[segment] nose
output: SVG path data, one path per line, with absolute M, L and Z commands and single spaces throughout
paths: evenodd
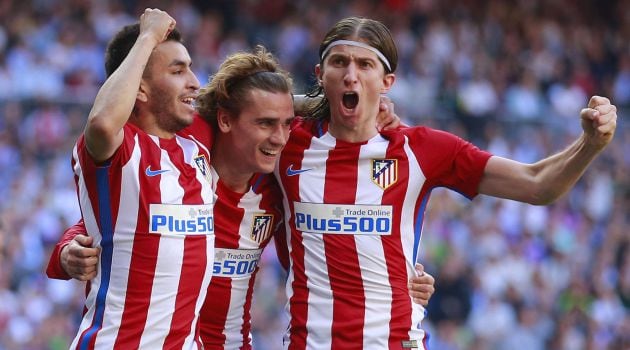
M 274 145 L 278 145 L 283 146 L 285 145 L 288 139 L 289 135 L 289 128 L 288 126 L 283 124 L 278 124 L 274 129 L 270 136 L 270 140 Z
M 200 87 L 200 83 L 195 74 L 193 73 L 195 72 L 190 71 L 189 74 L 190 75 L 189 80 L 189 86 L 191 89 L 198 90 Z
M 355 63 L 353 62 L 352 62 L 347 65 L 344 77 L 344 83 L 347 85 L 351 85 L 357 82 L 357 68 Z

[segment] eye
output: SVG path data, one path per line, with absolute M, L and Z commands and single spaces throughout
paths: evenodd
M 274 125 L 274 121 L 266 119 L 263 119 L 258 122 L 259 125 L 266 128 L 268 127 L 272 127 Z
M 372 68 L 373 66 L 372 62 L 370 61 L 362 61 L 360 64 L 361 67 L 364 68 Z
M 331 63 L 334 65 L 338 66 L 343 64 L 344 62 L 344 61 L 343 57 L 334 57 L 331 59 Z

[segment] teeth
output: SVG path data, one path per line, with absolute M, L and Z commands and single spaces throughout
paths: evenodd
M 278 153 L 276 151 L 272 150 L 267 150 L 261 149 L 262 150 L 260 151 L 266 155 L 270 156 L 274 156 Z

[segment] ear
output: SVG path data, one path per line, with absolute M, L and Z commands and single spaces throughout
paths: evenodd
M 146 102 L 148 101 L 148 97 L 149 87 L 147 83 L 142 78 L 137 94 L 136 99 L 142 102 Z
M 222 108 L 217 109 L 217 121 L 218 127 L 221 132 L 226 133 L 230 131 L 231 127 L 231 118 L 228 112 Z
M 389 74 L 385 74 L 383 78 L 383 86 L 381 89 L 381 93 L 387 93 L 392 87 L 395 81 L 395 77 L 396 78 L 394 73 L 387 73 Z
M 322 86 L 322 72 L 320 64 L 317 64 L 314 69 L 317 80 L 319 86 Z

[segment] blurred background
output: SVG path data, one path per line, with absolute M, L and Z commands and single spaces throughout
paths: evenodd
M 296 80 L 297 92 L 303 93 L 313 82 L 312 68 L 317 61 L 318 44 L 330 25 L 349 14 L 383 20 L 395 35 L 400 57 L 396 84 L 390 95 L 400 116 L 410 125 L 422 124 L 447 130 L 499 155 L 530 163 L 564 147 L 581 133 L 578 114 L 593 94 L 608 96 L 620 108 L 616 138 L 569 194 L 551 206 L 538 207 L 480 196 L 471 203 L 451 191 L 434 190 L 423 227 L 421 260 L 437 281 L 424 326 L 430 332 L 430 349 L 630 349 L 630 113 L 630 1 L 524 0 L 520 1 L 428 0 L 345 1 L 331 0 L 237 0 L 192 1 L 0 0 L 0 288 L 0 349 L 66 349 L 78 328 L 84 298 L 82 283 L 48 280 L 43 273 L 52 247 L 65 228 L 78 220 L 79 214 L 70 164 L 71 149 L 82 129 L 96 92 L 104 78 L 103 55 L 107 41 L 123 25 L 134 22 L 147 6 L 168 10 L 184 34 L 198 76 L 203 85 L 227 54 L 262 43 L 277 55 Z M 255 349 L 280 349 L 284 327 L 284 275 L 271 244 L 264 255 L 253 312 Z

